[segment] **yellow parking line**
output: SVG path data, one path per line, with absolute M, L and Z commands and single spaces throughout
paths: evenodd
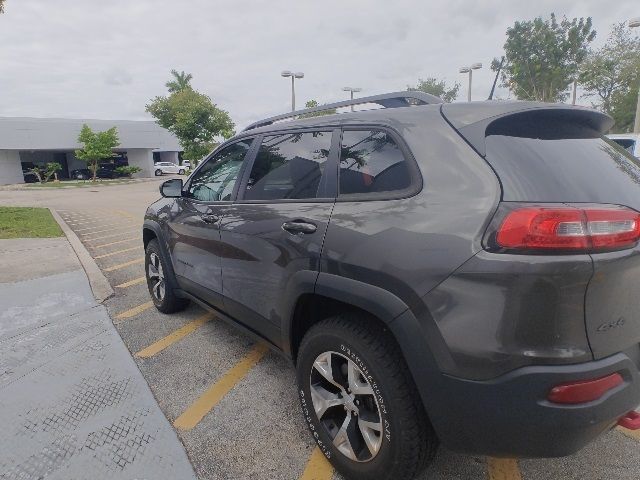
M 182 430 L 189 430 L 194 428 L 219 402 L 238 382 L 244 378 L 247 374 L 264 355 L 269 350 L 266 345 L 259 343 L 233 367 L 226 372 L 217 382 L 208 389 L 174 421 L 173 425 Z
M 308 461 L 300 480 L 330 480 L 333 476 L 334 470 L 332 466 L 318 447 L 315 447 Z
M 146 279 L 147 278 L 143 276 L 126 282 L 119 285 L 116 285 L 116 288 L 125 288 L 142 283 L 144 283 Z
M 152 344 L 135 354 L 136 357 L 144 358 L 148 358 L 153 356 L 185 337 L 215 317 L 212 313 L 206 313 L 193 321 L 188 323 L 165 337 Z
M 116 317 L 116 319 L 121 320 L 130 318 L 139 314 L 153 306 L 153 302 L 150 301 L 120 313 Z
M 121 269 L 133 265 L 144 263 L 145 259 L 144 258 L 140 258 L 112 266 L 104 269 L 105 272 L 109 272 Z
M 517 460 L 513 459 L 487 457 L 488 476 L 489 480 L 522 480 L 522 479 Z
M 138 220 L 139 218 L 125 211 L 119 210 L 113 211 L 118 215 L 135 220 Z
M 133 229 L 135 225 L 127 225 L 129 226 L 120 227 L 116 227 L 103 230 L 101 230 L 93 232 L 89 232 L 81 234 L 83 238 L 103 233 L 114 232 L 112 231 L 120 230 Z
M 112 226 L 122 225 L 122 221 L 117 223 L 106 224 L 102 224 L 92 227 L 88 227 L 76 230 L 74 231 L 78 232 L 81 232 L 89 230 L 94 230 L 94 229 Z M 90 232 L 85 235 L 87 235 L 91 233 L 98 233 L 96 232 Z M 133 222 L 130 226 L 132 227 L 134 226 Z
M 127 242 L 135 240 L 139 240 L 139 238 L 137 237 L 133 237 L 122 240 L 105 244 L 97 245 L 93 247 L 96 248 L 100 248 L 118 244 Z
M 621 427 L 617 427 L 616 430 L 620 432 L 626 436 L 634 439 L 640 441 L 640 430 L 631 430 Z
M 140 246 L 133 247 L 104 254 L 94 257 L 94 259 L 99 259 L 116 255 L 131 251 L 143 249 L 142 248 L 141 244 Z
M 134 232 L 127 231 L 123 231 L 123 232 L 116 233 L 114 234 L 101 236 L 94 238 L 83 238 L 83 240 L 90 242 L 104 240 L 102 239 L 106 239 L 120 236 L 127 235 Z

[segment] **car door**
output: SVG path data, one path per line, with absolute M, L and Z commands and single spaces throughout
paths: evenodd
M 337 174 L 337 159 L 333 145 L 337 145 L 340 132 L 329 129 L 317 131 L 305 131 L 264 135 L 256 149 L 251 167 L 247 164 L 236 202 L 227 209 L 221 224 L 223 288 L 225 310 L 237 320 L 280 346 L 282 323 L 287 314 L 285 295 L 292 284 L 304 277 L 314 282 L 318 272 L 323 240 L 335 200 L 335 178 Z
M 191 177 L 184 189 L 182 197 L 177 199 L 167 224 L 170 251 L 178 282 L 181 287 L 218 308 L 223 309 L 222 292 L 221 257 L 224 253 L 220 238 L 220 222 L 225 214 L 225 208 L 231 204 L 235 194 L 243 163 L 251 149 L 253 138 L 246 138 L 233 143 L 221 149 L 206 161 Z

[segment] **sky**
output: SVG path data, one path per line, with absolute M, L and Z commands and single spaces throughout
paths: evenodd
M 459 101 L 467 99 L 466 75 L 458 73 L 459 67 L 482 61 L 484 68 L 474 72 L 473 99 L 487 98 L 495 74 L 488 69 L 492 58 L 501 56 L 506 30 L 513 22 L 556 13 L 570 17 L 591 16 L 598 34 L 594 46 L 602 44 L 613 23 L 640 16 L 640 3 L 636 0 L 552 0 L 384 0 L 262 0 L 6 0 L 5 13 L 0 15 L 0 116 L 17 116 L 149 120 L 144 106 L 155 96 L 166 94 L 165 84 L 173 68 L 193 74 L 193 87 L 209 96 L 221 108 L 228 111 L 239 129 L 258 119 L 290 111 L 290 80 L 280 77 L 281 70 L 303 71 L 305 77 L 295 83 L 298 107 L 311 98 L 323 103 L 347 99 L 343 86 L 361 87 L 363 96 L 402 90 L 420 78 L 435 77 L 462 84 Z M 507 98 L 510 92 L 499 88 L 498 97 Z M 580 99 L 578 103 L 589 104 L 589 99 Z

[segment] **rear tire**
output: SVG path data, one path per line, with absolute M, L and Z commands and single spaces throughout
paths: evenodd
M 338 471 L 351 480 L 383 480 L 412 479 L 432 461 L 438 445 L 438 440 L 425 412 L 418 392 L 397 344 L 388 331 L 376 328 L 370 317 L 356 313 L 344 313 L 319 322 L 307 332 L 301 343 L 297 360 L 297 374 L 298 392 L 305 419 L 320 449 Z
M 161 176 L 162 174 L 162 170 L 158 169 L 156 169 L 155 172 L 155 176 Z
M 186 299 L 180 298 L 176 296 L 172 287 L 174 283 L 173 279 L 168 278 L 170 271 L 165 264 L 160 249 L 157 239 L 152 239 L 148 244 L 145 253 L 145 274 L 150 295 L 155 306 L 161 313 L 174 313 L 185 309 L 190 302 Z

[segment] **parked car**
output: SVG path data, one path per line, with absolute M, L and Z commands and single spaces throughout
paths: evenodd
M 187 170 L 183 167 L 178 165 L 171 162 L 157 162 L 154 167 L 155 169 L 155 175 L 158 176 L 165 174 L 177 174 L 184 175 Z
M 107 179 L 112 179 L 116 178 L 120 176 L 115 170 L 115 165 L 109 164 L 100 165 L 96 173 L 96 178 Z M 80 180 L 88 180 L 93 178 L 93 174 L 91 170 L 87 168 L 80 169 L 75 169 L 70 172 L 70 178 Z
M 620 145 L 633 155 L 640 158 L 640 134 L 628 133 L 630 134 L 611 134 L 607 137 Z
M 191 169 L 192 166 L 190 160 L 183 160 L 181 165 L 187 169 Z
M 298 111 L 258 122 L 216 149 L 187 180 L 171 179 L 160 187 L 162 198 L 148 207 L 143 228 L 147 285 L 156 308 L 163 313 L 176 312 L 193 300 L 292 359 L 297 372 L 297 389 L 303 415 L 319 447 L 345 479 L 411 479 L 430 462 L 439 443 L 454 451 L 504 457 L 551 457 L 571 454 L 617 424 L 640 429 L 640 415 L 632 412 L 640 402 L 640 296 L 629 293 L 640 281 L 640 161 L 604 136 L 613 120 L 599 111 L 566 105 L 529 102 L 485 102 L 442 104 L 438 98 L 419 92 L 399 92 Z M 356 104 L 376 103 L 387 108 L 308 118 L 308 113 Z

